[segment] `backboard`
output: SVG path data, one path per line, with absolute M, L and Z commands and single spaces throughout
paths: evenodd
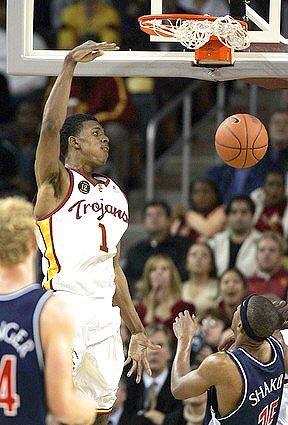
M 155 44 L 152 51 L 126 51 L 108 52 L 103 56 L 90 63 L 77 65 L 75 75 L 82 76 L 139 76 L 170 77 L 183 77 L 214 81 L 261 78 L 268 79 L 288 79 L 288 40 L 280 34 L 281 18 L 281 0 L 267 0 L 268 10 L 266 21 L 255 9 L 246 4 L 246 14 L 250 21 L 254 23 L 254 30 L 249 32 L 251 43 L 250 49 L 235 53 L 235 62 L 233 66 L 216 68 L 195 66 L 193 62 L 194 58 L 194 51 L 182 51 L 172 45 L 169 50 L 161 48 L 161 38 L 152 38 L 151 43 L 159 42 L 155 51 Z M 60 71 L 65 56 L 67 52 L 62 50 L 33 50 L 33 26 L 34 0 L 9 0 L 7 14 L 7 73 L 18 75 L 57 75 Z M 151 0 L 151 14 L 164 12 L 168 1 L 171 8 L 171 0 Z M 182 0 L 182 3 L 189 3 L 188 0 Z

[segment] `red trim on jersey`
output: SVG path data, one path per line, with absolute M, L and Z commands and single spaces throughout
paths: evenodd
M 69 174 L 70 179 L 70 183 L 68 191 L 65 197 L 59 205 L 49 213 L 45 215 L 41 216 L 35 216 L 36 220 L 39 221 L 46 219 L 50 217 L 61 209 L 66 203 L 70 197 L 72 193 L 74 186 L 74 180 L 73 173 L 69 170 L 71 169 L 66 168 Z
M 94 187 L 98 184 L 103 184 L 107 187 L 110 182 L 110 180 L 108 176 L 98 173 L 93 173 L 93 175 L 103 177 L 107 178 L 106 179 L 106 181 L 104 183 L 100 181 L 94 180 L 96 179 L 87 174 L 83 171 L 78 169 L 71 168 L 69 169 L 81 175 L 91 183 Z

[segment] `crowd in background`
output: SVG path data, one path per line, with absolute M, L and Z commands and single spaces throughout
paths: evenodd
M 205 396 L 189 399 L 182 403 L 174 399 L 170 391 L 170 366 L 175 344 L 172 328 L 173 321 L 180 311 L 187 310 L 199 318 L 201 330 L 193 340 L 191 351 L 191 368 L 197 367 L 206 356 L 216 351 L 220 340 L 230 326 L 234 312 L 245 296 L 252 293 L 264 295 L 273 300 L 286 299 L 288 286 L 287 240 L 288 236 L 287 172 L 288 168 L 288 109 L 285 101 L 287 94 L 283 92 L 283 108 L 273 112 L 268 125 L 270 146 L 266 157 L 251 169 L 234 169 L 226 165 L 213 166 L 203 177 L 191 182 L 189 210 L 181 206 L 172 209 L 165 201 L 157 199 L 145 205 L 142 217 L 147 238 L 131 247 L 125 260 L 125 271 L 136 309 L 153 343 L 162 345 L 162 351 L 148 352 L 153 377 L 144 373 L 143 381 L 139 384 L 124 374 L 109 424 L 202 425 L 205 409 Z M 127 191 L 140 185 L 144 164 L 145 131 L 149 120 L 161 106 L 188 84 L 188 80 L 172 79 L 103 77 L 99 78 L 74 78 L 72 87 L 68 113 L 92 113 L 100 120 L 113 143 L 112 158 L 105 171 Z M 17 195 L 32 200 L 36 191 L 33 166 L 41 120 L 41 111 L 54 80 L 43 77 L 22 77 L 8 76 L 5 71 L 6 61 L 5 0 L 0 0 L 0 105 L 0 196 Z M 34 47 L 40 49 L 50 48 L 69 49 L 88 39 L 115 42 L 123 49 L 142 50 L 151 49 L 148 36 L 139 31 L 137 17 L 149 13 L 149 2 L 145 0 L 132 1 L 94 0 L 47 0 L 35 3 L 35 22 Z M 164 12 L 192 12 L 224 14 L 228 11 L 226 0 L 217 1 L 217 9 L 214 0 L 166 0 Z M 158 154 L 171 144 L 177 120 L 167 122 L 159 137 Z M 121 331 L 126 351 L 129 341 L 129 333 L 123 323 Z M 265 16 L 268 12 L 262 2 L 250 1 Z M 198 99 L 199 109 L 208 107 Z M 178 48 L 164 43 L 161 48 Z M 282 19 L 284 35 L 286 21 Z

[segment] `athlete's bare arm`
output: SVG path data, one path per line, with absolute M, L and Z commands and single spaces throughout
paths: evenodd
M 53 210 L 64 198 L 69 188 L 69 176 L 64 166 L 60 160 L 60 130 L 66 118 L 68 103 L 73 75 L 76 66 L 78 62 L 89 62 L 102 55 L 104 50 L 114 50 L 117 48 L 115 44 L 101 43 L 96 43 L 91 40 L 71 50 L 66 57 L 61 71 L 54 85 L 46 103 L 44 110 L 39 142 L 36 153 L 35 170 L 37 184 L 38 188 L 37 201 L 35 208 L 36 215 L 45 215 Z
M 60 421 L 64 423 L 82 424 L 84 425 L 93 424 L 95 419 L 95 404 L 77 391 L 73 384 L 72 377 L 72 362 L 71 349 L 74 332 L 73 318 L 66 305 L 56 297 L 52 296 L 46 303 L 41 314 L 40 323 L 41 342 L 45 361 L 45 368 L 44 372 L 47 402 L 49 411 Z
M 160 349 L 162 347 L 152 344 L 145 334 L 145 330 L 137 313 L 131 298 L 126 277 L 119 263 L 120 251 L 120 244 L 118 244 L 117 250 L 117 254 L 114 258 L 114 263 L 115 279 L 116 291 L 113 300 L 113 304 L 119 306 L 121 317 L 132 334 L 128 352 L 128 357 L 125 364 L 128 364 L 132 359 L 132 366 L 128 374 L 129 377 L 130 375 L 137 370 L 137 376 L 136 381 L 140 383 L 143 367 L 150 376 L 151 374 L 151 370 L 147 358 L 147 348 L 154 350 Z
M 242 392 L 242 379 L 236 367 L 227 353 L 218 353 L 208 356 L 202 363 L 198 369 L 190 371 L 190 349 L 193 336 L 198 332 L 198 324 L 194 316 L 192 318 L 187 310 L 183 313 L 180 313 L 173 326 L 174 333 L 177 338 L 177 349 L 172 368 L 171 379 L 171 390 L 174 397 L 181 400 L 200 395 L 204 393 L 212 386 L 216 387 L 219 400 L 219 412 L 223 415 L 232 410 L 237 406 L 241 398 Z M 235 383 L 231 389 L 231 382 Z

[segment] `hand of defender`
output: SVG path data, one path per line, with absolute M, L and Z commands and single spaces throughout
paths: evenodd
M 143 369 L 143 366 L 145 370 L 151 377 L 151 371 L 149 363 L 147 357 L 147 347 L 151 350 L 157 350 L 161 349 L 161 346 L 153 344 L 148 338 L 145 333 L 141 332 L 140 333 L 132 335 L 130 341 L 128 353 L 128 357 L 124 364 L 124 367 L 132 361 L 132 366 L 127 375 L 129 378 L 136 370 L 137 372 L 136 383 L 140 383 Z
M 180 342 L 185 345 L 190 345 L 194 336 L 199 332 L 200 327 L 195 315 L 193 313 L 192 318 L 188 310 L 185 310 L 184 313 L 180 312 L 178 316 L 176 318 L 174 323 L 173 324 L 173 330 L 175 335 L 178 340 L 178 342 Z
M 288 304 L 286 301 L 282 300 L 283 301 L 274 301 L 273 304 L 280 314 L 283 320 L 283 322 L 281 328 L 280 328 L 281 330 L 288 329 Z
M 103 55 L 105 51 L 112 51 L 119 50 L 119 47 L 114 43 L 108 43 L 104 42 L 98 43 L 90 40 L 76 47 L 67 54 L 67 59 L 76 62 L 89 62 L 93 60 L 98 57 Z

